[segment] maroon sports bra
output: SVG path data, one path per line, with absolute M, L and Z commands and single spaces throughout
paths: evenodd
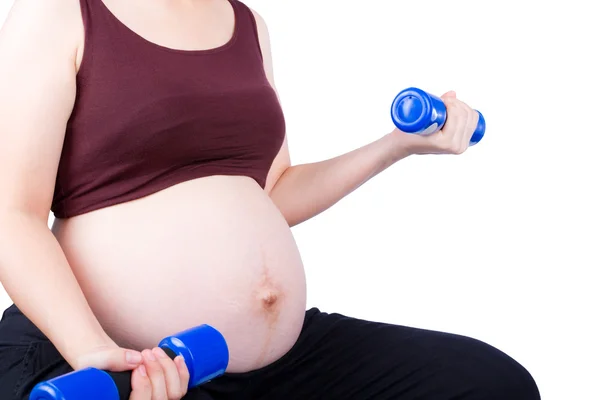
M 73 112 L 68 122 L 51 209 L 57 218 L 67 218 L 112 205 L 140 198 L 187 180 L 214 175 L 236 175 L 252 177 L 263 189 L 268 171 L 283 142 L 285 134 L 285 119 L 276 94 L 265 74 L 255 19 L 250 9 L 239 0 L 229 0 L 234 10 L 235 26 L 233 37 L 225 44 L 214 49 L 189 51 L 168 48 L 149 42 L 131 30 L 115 17 L 101 0 L 80 0 L 85 32 L 85 48 L 82 62 L 77 78 L 77 93 Z

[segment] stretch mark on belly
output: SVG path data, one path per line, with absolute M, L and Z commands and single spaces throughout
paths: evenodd
M 271 265 L 268 255 L 261 245 L 260 249 L 262 264 L 262 276 L 258 285 L 258 296 L 262 305 L 262 309 L 267 311 L 267 316 L 271 321 L 274 316 L 278 316 L 280 307 L 279 305 L 282 295 L 281 291 L 277 284 L 273 280 L 268 265 Z
M 259 282 L 258 289 L 258 301 L 261 302 L 259 312 L 266 323 L 266 328 L 265 336 L 262 341 L 262 348 L 258 356 L 257 363 L 262 364 L 272 350 L 271 345 L 273 338 L 277 331 L 278 324 L 284 298 L 284 295 L 279 286 L 276 282 L 272 280 L 268 266 L 267 256 L 261 246 L 263 263 L 262 272 L 262 276 Z
M 261 314 L 267 319 L 270 328 L 274 327 L 275 323 L 276 323 L 280 313 L 281 305 L 283 294 L 277 284 L 271 279 L 269 270 L 265 264 L 263 267 L 263 275 L 258 285 L 257 292 L 257 296 L 260 303 Z

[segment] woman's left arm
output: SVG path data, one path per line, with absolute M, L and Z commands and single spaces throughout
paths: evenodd
M 395 150 L 393 134 L 388 134 L 380 139 L 353 151 L 328 160 L 313 163 L 291 166 L 278 165 L 274 163 L 271 171 L 283 171 L 276 179 L 267 180 L 267 189 L 273 201 L 278 207 L 290 226 L 296 225 L 326 210 L 376 175 L 399 160 L 409 155 L 409 153 Z
M 353 151 L 328 160 L 313 163 L 291 166 L 290 157 L 286 138 L 268 173 L 265 189 L 290 226 L 296 225 L 313 217 L 329 208 L 369 180 L 395 163 L 412 154 L 461 154 L 468 148 L 471 135 L 474 131 L 478 120 L 478 114 L 456 98 L 454 92 L 448 92 L 441 97 L 447 108 L 448 117 L 443 129 L 435 134 L 425 137 L 403 133 L 396 129 L 377 140 Z M 265 22 L 259 14 L 253 11 L 257 22 L 258 33 L 267 77 L 275 90 L 274 76 L 269 36 Z

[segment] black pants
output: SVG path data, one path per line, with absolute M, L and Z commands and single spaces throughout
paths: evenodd
M 283 357 L 269 366 L 247 373 L 227 374 L 188 392 L 186 400 L 248 399 L 307 400 L 313 399 L 340 400 L 390 399 L 455 400 L 459 399 L 540 400 L 540 394 L 532 376 L 517 362 L 499 350 L 478 340 L 458 335 L 355 319 L 341 315 L 324 313 L 315 308 L 307 311 L 301 336 L 293 348 Z M 0 324 L 0 400 L 18 400 L 27 399 L 28 394 L 36 383 L 70 372 L 70 368 L 51 343 L 15 306 L 6 311 Z

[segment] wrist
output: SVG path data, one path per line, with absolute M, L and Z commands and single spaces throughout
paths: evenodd
M 69 365 L 75 370 L 86 368 L 88 355 L 102 350 L 119 347 L 106 333 L 100 332 L 93 337 L 87 336 L 80 337 L 81 340 L 76 340 L 65 344 L 64 349 L 61 353 Z
M 395 130 L 385 135 L 382 139 L 388 152 L 387 156 L 391 165 L 411 155 L 416 154 L 410 142 L 407 137 L 408 135 L 395 129 Z

